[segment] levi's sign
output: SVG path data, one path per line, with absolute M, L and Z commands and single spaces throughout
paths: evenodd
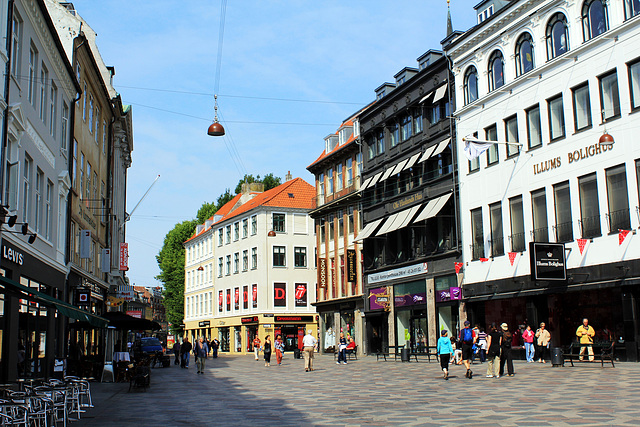
M 531 242 L 529 247 L 531 266 L 531 274 L 532 280 L 551 281 L 566 281 L 566 270 L 565 251 L 564 244 L 560 243 L 541 243 Z

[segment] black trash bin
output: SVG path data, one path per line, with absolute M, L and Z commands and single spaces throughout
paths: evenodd
M 401 351 L 400 356 L 401 354 L 401 362 L 409 362 L 409 352 L 410 350 L 406 348 L 402 348 Z
M 563 356 L 563 352 L 561 348 L 557 347 L 551 349 L 551 362 L 552 366 L 563 366 L 564 364 Z
M 296 359 L 300 359 L 301 357 L 301 352 L 299 348 L 294 348 L 294 358 Z

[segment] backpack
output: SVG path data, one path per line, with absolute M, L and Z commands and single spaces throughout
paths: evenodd
M 469 344 L 473 342 L 473 331 L 469 328 L 463 328 L 460 334 L 460 338 L 463 343 L 465 343 Z

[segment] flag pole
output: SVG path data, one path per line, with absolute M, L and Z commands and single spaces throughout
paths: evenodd
M 491 141 L 487 140 L 481 140 L 477 138 L 470 136 L 469 136 L 461 138 L 463 142 L 467 142 L 485 144 L 489 143 L 490 144 L 496 144 L 515 145 L 521 147 L 522 147 L 522 143 L 514 142 Z

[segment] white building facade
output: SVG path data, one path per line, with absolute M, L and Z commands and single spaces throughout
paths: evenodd
M 640 103 L 640 11 L 637 1 L 590 1 L 525 0 L 519 1 L 485 1 L 476 6 L 480 23 L 444 46 L 451 60 L 455 77 L 460 203 L 464 267 L 463 300 L 472 323 L 508 322 L 512 330 L 520 324 L 546 322 L 551 330 L 553 345 L 568 345 L 575 337 L 575 331 L 583 317 L 588 317 L 598 333 L 596 341 L 608 341 L 614 336 L 631 360 L 637 358 L 638 324 L 638 285 L 640 281 L 640 239 L 634 234 L 640 225 L 640 149 L 635 143 Z M 469 161 L 462 150 L 469 135 L 481 140 L 519 142 L 523 146 L 495 144 L 477 158 Z M 615 139 L 613 146 L 598 143 L 605 131 Z M 541 258 L 530 262 L 534 242 Z

